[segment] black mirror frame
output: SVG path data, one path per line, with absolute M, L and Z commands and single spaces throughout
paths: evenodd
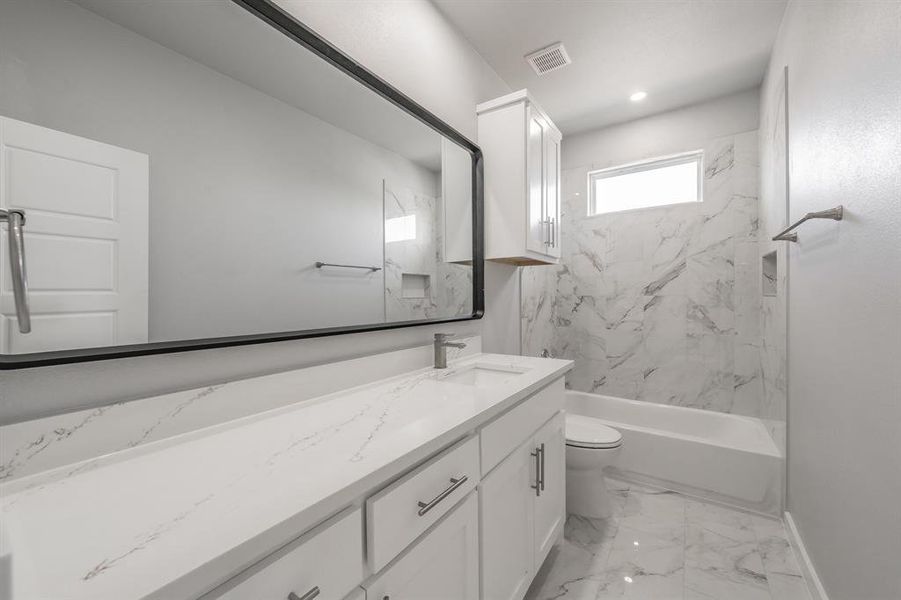
M 236 336 L 91 348 L 0 356 L 0 370 L 7 370 L 125 358 L 313 338 L 374 331 L 379 331 L 480 319 L 484 313 L 484 240 L 483 173 L 482 153 L 478 146 L 419 104 L 350 58 L 295 18 L 268 0 L 232 0 L 237 4 L 305 47 L 439 133 L 467 150 L 472 155 L 473 285 L 473 311 L 470 316 L 409 321 Z

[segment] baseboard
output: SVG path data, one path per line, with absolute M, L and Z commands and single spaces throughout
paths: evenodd
M 810 593 L 813 600 L 829 600 L 824 588 L 816 572 L 808 554 L 806 548 L 793 519 L 790 513 L 787 510 L 784 514 L 784 518 L 790 543 L 795 553 Z

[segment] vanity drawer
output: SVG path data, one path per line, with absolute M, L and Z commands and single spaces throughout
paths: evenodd
M 220 596 L 213 596 L 219 600 L 285 600 L 292 593 L 298 598 L 305 600 L 314 597 L 318 600 L 341 600 L 363 580 L 363 546 L 362 509 L 356 509 L 341 514 L 267 557 L 237 577 L 240 582 Z
M 564 391 L 564 379 L 561 377 L 522 402 L 481 429 L 481 463 L 482 475 L 486 474 L 526 440 L 540 427 L 563 408 Z
M 367 543 L 368 562 L 373 573 L 378 572 L 415 539 L 445 514 L 460 500 L 476 487 L 479 480 L 479 445 L 477 436 L 473 436 L 453 446 L 414 471 L 377 493 L 366 501 Z

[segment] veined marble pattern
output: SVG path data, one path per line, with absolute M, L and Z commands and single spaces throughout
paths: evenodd
M 186 434 L 207 427 L 305 401 L 334 392 L 428 366 L 434 360 L 430 345 L 315 366 L 277 374 L 251 378 L 42 418 L 0 427 L 0 484 L 82 461 Z M 462 338 L 467 345 L 464 349 L 448 348 L 448 359 L 455 359 L 481 352 L 481 337 Z
M 412 189 L 395 185 L 385 179 L 384 184 L 384 215 L 387 232 L 389 220 L 407 216 L 415 217 L 415 239 L 392 241 L 385 240 L 385 317 L 388 322 L 469 315 L 472 311 L 472 266 L 444 262 L 442 256 L 441 212 L 439 199 Z M 402 279 L 404 274 L 428 277 L 428 283 L 423 297 L 416 298 L 404 297 L 402 293 Z
M 584 183 L 588 170 L 612 165 L 597 164 L 563 172 L 562 264 L 555 267 L 526 267 L 522 279 L 522 326 L 523 354 L 572 358 L 577 365 L 566 381 L 571 389 L 628 398 L 758 417 L 762 416 L 760 261 L 758 249 L 757 132 L 753 131 L 712 141 L 705 145 L 704 202 L 587 217 Z
M 780 521 L 694 500 L 679 494 L 608 479 L 608 485 L 614 497 L 614 515 L 608 519 L 591 519 L 570 515 L 567 520 L 564 541 L 550 554 L 526 596 L 526 600 L 599 600 L 617 598 L 637 598 L 645 600 L 811 600 L 807 588 Z
M 0 484 L 0 519 L 3 523 L 4 547 L 13 550 L 13 596 L 20 599 L 55 598 L 94 600 L 133 598 L 197 598 L 226 573 L 237 572 L 258 560 L 267 549 L 282 546 L 385 481 L 393 479 L 539 389 L 559 379 L 571 366 L 565 361 L 481 353 L 471 359 L 450 364 L 448 371 L 436 371 L 430 366 L 382 380 L 201 431 L 166 443 L 150 444 L 101 457 L 68 468 Z M 486 362 L 520 371 L 516 378 L 483 389 L 449 381 L 448 377 L 478 362 Z M 291 379 L 264 378 L 245 390 L 244 399 L 304 390 Z

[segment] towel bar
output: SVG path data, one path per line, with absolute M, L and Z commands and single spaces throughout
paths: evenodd
M 362 265 L 351 265 L 345 264 L 327 263 L 318 261 L 315 263 L 315 267 L 320 269 L 325 266 L 346 268 L 365 269 L 372 271 L 379 271 L 383 268 L 379 267 Z

